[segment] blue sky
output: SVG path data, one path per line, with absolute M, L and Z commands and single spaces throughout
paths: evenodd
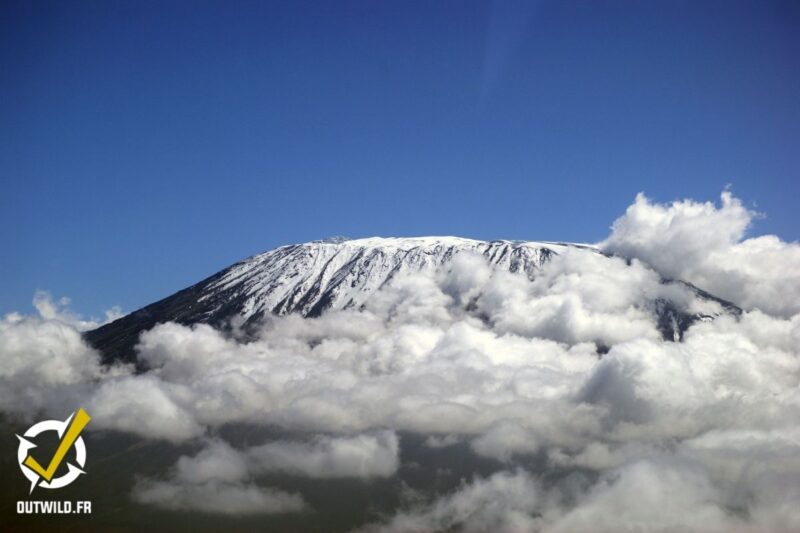
M 191 284 L 241 258 L 285 244 L 332 236 L 455 234 L 468 237 L 584 241 L 598 241 L 640 190 L 661 202 L 684 197 L 713 201 L 727 183 L 741 199 L 767 214 L 753 230 L 796 241 L 800 235 L 796 206 L 800 191 L 800 2 L 717 2 L 371 2 L 2 2 L 0 17 L 0 313 L 28 310 L 35 289 L 71 296 L 78 311 L 97 315 L 114 304 L 128 312 Z

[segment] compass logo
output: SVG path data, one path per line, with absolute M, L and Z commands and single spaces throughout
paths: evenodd
M 40 422 L 30 427 L 22 437 L 16 435 L 19 440 L 18 455 L 18 462 L 25 477 L 31 482 L 30 493 L 38 486 L 49 489 L 55 489 L 67 486 L 84 473 L 83 469 L 86 459 L 86 449 L 85 444 L 80 434 L 91 419 L 84 408 L 80 408 L 65 420 L 48 420 Z M 60 440 L 55 452 L 45 468 L 28 452 L 38 445 L 26 439 L 32 439 L 47 431 L 56 431 Z M 72 447 L 75 447 L 75 464 L 67 463 L 67 472 L 58 477 L 54 477 L 61 464 Z

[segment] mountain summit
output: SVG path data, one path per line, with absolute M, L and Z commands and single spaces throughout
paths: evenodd
M 570 248 L 582 248 L 602 253 L 591 245 L 501 240 L 484 241 L 453 237 L 384 238 L 349 239 L 338 237 L 309 243 L 284 246 L 243 260 L 196 284 L 86 334 L 86 339 L 103 354 L 106 361 L 116 360 L 135 361 L 134 347 L 140 333 L 160 323 L 172 321 L 188 325 L 202 323 L 225 328 L 234 320 L 243 327 L 256 324 L 269 314 L 283 315 L 295 312 L 307 317 L 318 316 L 326 311 L 360 307 L 372 294 L 398 275 L 417 272 L 446 272 L 453 258 L 461 252 L 482 255 L 493 268 L 527 276 L 531 281 L 550 258 Z M 670 340 L 678 338 L 692 322 L 703 317 L 683 314 L 667 301 L 653 302 L 663 336 Z M 729 312 L 738 312 L 737 308 L 691 286 L 700 297 L 719 301 Z

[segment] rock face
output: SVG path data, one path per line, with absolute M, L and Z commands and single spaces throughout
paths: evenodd
M 307 316 L 317 316 L 328 310 L 358 307 L 376 290 L 400 273 L 444 270 L 457 253 L 468 252 L 483 255 L 494 268 L 525 274 L 532 279 L 539 268 L 553 256 L 570 247 L 593 248 L 585 245 L 556 243 L 507 241 L 482 241 L 451 237 L 422 237 L 418 238 L 374 238 L 351 240 L 339 238 L 282 247 L 241 261 L 196 284 L 86 334 L 86 339 L 103 354 L 106 362 L 116 360 L 135 361 L 134 347 L 140 333 L 160 323 L 172 321 L 188 325 L 202 323 L 224 328 L 234 316 L 245 327 L 255 323 L 267 315 L 297 313 Z M 667 301 L 654 302 L 662 334 L 669 340 L 678 339 L 690 324 L 701 317 L 682 314 Z M 726 302 L 720 302 L 731 312 L 738 312 L 737 308 Z M 695 289 L 702 297 L 717 300 L 712 296 Z

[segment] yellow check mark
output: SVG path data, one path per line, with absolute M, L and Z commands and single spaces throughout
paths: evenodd
M 33 470 L 42 478 L 49 482 L 52 478 L 69 450 L 82 431 L 91 419 L 87 412 L 83 408 L 79 408 L 75 414 L 68 429 L 63 436 L 61 441 L 46 470 L 29 454 L 23 464 Z

